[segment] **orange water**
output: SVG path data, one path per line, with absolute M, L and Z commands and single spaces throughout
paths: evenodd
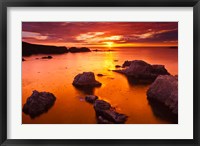
M 149 86 L 150 85 L 133 85 L 129 84 L 125 76 L 111 71 L 109 70 L 115 69 L 115 65 L 122 65 L 125 60 L 133 60 L 138 59 L 143 60 L 151 64 L 163 64 L 172 75 L 178 74 L 178 49 L 162 48 L 115 48 L 113 52 L 104 52 L 70 53 L 59 55 L 52 55 L 53 59 L 48 60 L 36 59 L 46 55 L 35 55 L 28 57 L 24 57 L 27 61 L 22 62 L 22 107 L 25 103 L 27 98 L 31 95 L 33 90 L 53 92 L 52 93 L 56 96 L 57 100 L 51 109 L 47 112 L 32 120 L 29 116 L 22 113 L 22 124 L 28 124 L 32 123 L 37 124 L 96 124 L 95 112 L 92 105 L 84 101 L 85 94 L 88 94 L 72 86 L 73 79 L 76 75 L 85 71 L 92 71 L 96 74 L 101 73 L 107 76 L 100 77 L 96 76 L 96 80 L 100 81 L 103 85 L 99 88 L 95 88 L 92 92 L 100 98 L 110 102 L 113 107 L 115 107 L 118 112 L 128 115 L 128 119 L 126 124 L 142 124 L 171 123 L 155 116 L 149 104 L 146 96 L 146 92 Z M 118 59 L 118 62 L 113 61 Z

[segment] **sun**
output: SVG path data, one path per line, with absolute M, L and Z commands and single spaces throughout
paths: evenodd
M 106 46 L 110 48 L 113 47 L 113 42 L 105 42 L 105 44 L 108 45 Z

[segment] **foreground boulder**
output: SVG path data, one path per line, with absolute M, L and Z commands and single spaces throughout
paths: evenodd
M 124 62 L 122 66 L 122 68 L 129 67 L 130 66 L 132 61 L 128 61 L 128 60 Z
M 86 101 L 90 103 L 94 103 L 96 99 L 97 101 L 98 97 L 99 96 L 91 95 L 87 95 L 85 98 Z
M 31 118 L 35 118 L 35 117 L 40 115 L 41 114 L 48 111 L 50 107 L 52 107 L 56 99 L 56 98 L 52 93 L 46 92 L 39 92 L 35 90 L 34 90 L 31 96 L 27 98 L 27 100 L 23 107 L 23 112 L 26 114 L 30 115 Z
M 156 112 L 159 116 L 166 117 L 167 117 L 176 122 L 178 121 L 178 82 L 177 77 L 169 75 L 161 75 L 156 78 L 156 79 L 150 86 L 147 92 L 147 98 L 152 106 L 155 113 Z
M 77 87 L 98 87 L 102 85 L 101 83 L 95 80 L 95 76 L 93 72 L 84 72 L 80 74 L 77 75 L 77 77 L 76 75 L 72 84 Z
M 165 69 L 164 65 L 151 65 L 145 62 L 146 61 L 139 60 L 135 60 L 133 61 L 125 61 L 123 65 L 123 67 L 129 66 L 128 68 L 121 70 L 113 70 L 116 72 L 124 74 L 128 77 L 129 81 L 131 81 L 137 83 L 150 83 L 154 81 L 158 75 L 169 75 L 168 71 Z
M 89 48 L 83 47 L 80 48 L 72 47 L 70 49 L 69 47 L 69 52 L 73 53 L 84 52 L 91 52 L 91 50 Z
M 127 116 L 125 114 L 121 114 L 115 111 L 115 109 L 107 102 L 103 100 L 95 100 L 94 104 L 94 108 L 96 113 L 98 123 L 103 124 L 116 124 L 125 123 L 127 119 Z

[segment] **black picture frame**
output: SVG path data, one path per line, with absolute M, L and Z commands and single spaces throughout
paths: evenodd
M 200 124 L 199 105 L 200 107 L 199 97 L 200 93 L 198 89 L 199 85 L 199 72 L 200 68 L 198 67 L 200 62 L 200 42 L 200 4 L 199 0 L 1 0 L 0 3 L 0 38 L 0 101 L 0 144 L 3 146 L 17 146 L 26 145 L 30 146 L 35 145 L 74 145 L 72 146 L 81 145 L 109 145 L 109 144 L 118 146 L 127 145 L 135 146 L 142 145 L 150 145 L 154 146 L 156 145 L 163 146 L 172 145 L 181 146 L 185 146 L 200 145 L 199 133 L 200 129 L 199 122 Z M 41 140 L 33 139 L 35 140 L 12 139 L 7 139 L 7 8 L 10 7 L 73 7 L 71 6 L 82 7 L 144 7 L 193 7 L 194 28 L 193 32 L 194 42 L 193 55 L 194 59 L 193 60 L 194 76 L 193 80 L 194 86 L 193 92 L 194 98 L 193 106 L 194 104 L 193 111 L 194 123 L 193 132 L 194 138 L 189 140 L 185 139 L 158 139 L 140 139 L 142 140 L 137 139 L 129 140 L 131 139 L 119 140 L 110 139 L 108 140 L 103 139 L 99 140 L 89 140 L 91 139 L 83 140 L 78 139 L 74 140 L 57 140 L 53 139 L 45 140 Z

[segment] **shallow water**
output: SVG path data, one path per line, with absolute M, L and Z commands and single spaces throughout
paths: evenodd
M 29 116 L 22 113 L 22 124 L 28 124 L 32 123 L 37 124 L 96 124 L 95 112 L 92 105 L 84 101 L 84 97 L 88 93 L 75 88 L 72 84 L 74 77 L 78 74 L 83 72 L 92 71 L 96 74 L 101 73 L 106 76 L 101 77 L 95 76 L 97 80 L 101 82 L 102 86 L 91 91 L 101 99 L 108 101 L 115 107 L 118 112 L 128 115 L 128 119 L 126 124 L 143 124 L 170 123 L 170 122 L 155 116 L 149 104 L 146 96 L 146 92 L 149 86 L 150 85 L 134 85 L 130 84 L 125 76 L 109 70 L 115 69 L 115 65 L 122 65 L 124 61 L 138 59 L 143 60 L 151 64 L 163 64 L 172 75 L 178 74 L 178 49 L 166 48 L 111 48 L 115 51 L 101 52 L 75 53 L 68 53 L 60 55 L 52 55 L 53 59 L 46 60 L 42 59 L 36 59 L 46 55 L 33 55 L 29 57 L 24 57 L 27 61 L 22 62 L 22 107 L 25 103 L 27 98 L 31 95 L 33 90 L 52 92 L 57 98 L 55 103 L 51 109 L 47 112 L 32 120 Z

